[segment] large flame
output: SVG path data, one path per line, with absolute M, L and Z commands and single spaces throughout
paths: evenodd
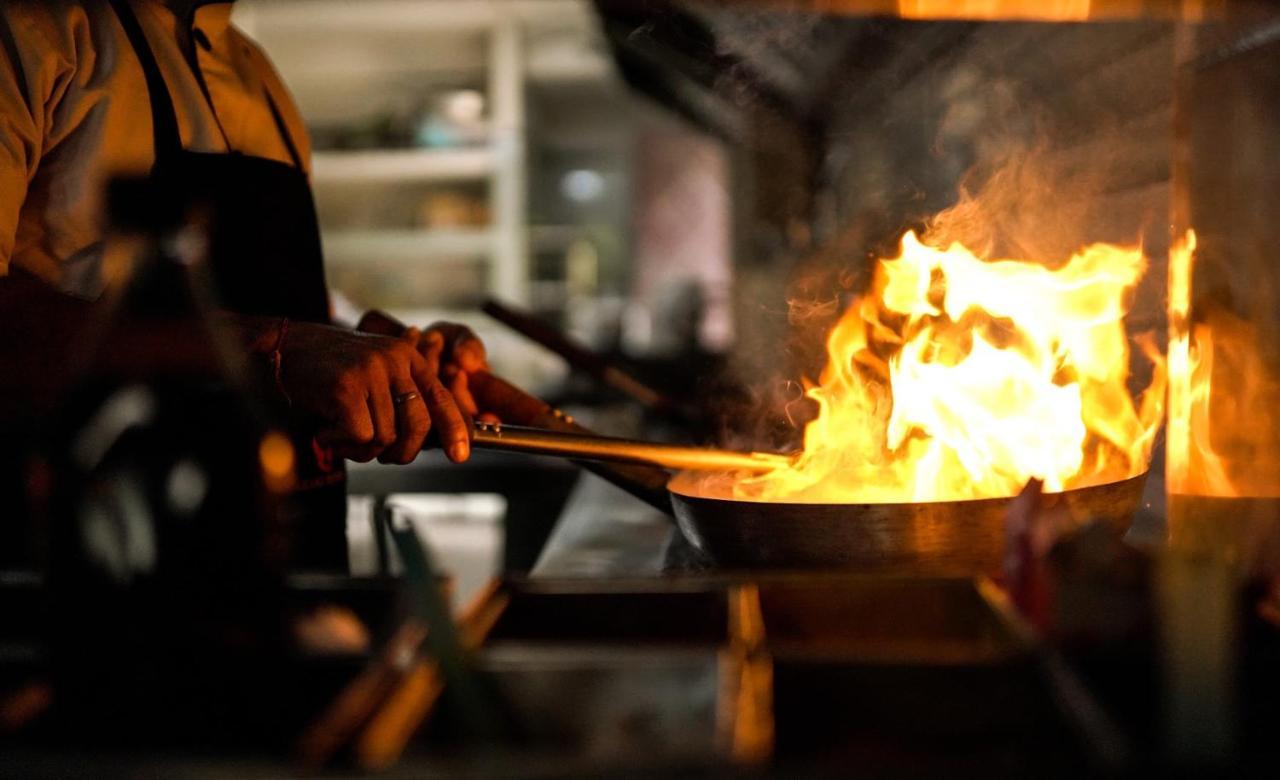
M 1144 472 L 1163 413 L 1165 377 L 1163 360 L 1148 341 L 1142 345 L 1154 365 L 1152 382 L 1136 405 L 1127 388 L 1130 351 L 1123 321 L 1131 292 L 1148 266 L 1140 248 L 1098 244 L 1086 247 L 1056 269 L 1021 260 L 983 260 L 958 242 L 943 248 L 927 245 L 910 231 L 901 240 L 899 257 L 879 262 L 872 291 L 853 303 L 827 338 L 828 366 L 806 394 L 819 405 L 819 415 L 806 427 L 804 451 L 792 467 L 733 482 L 734 498 L 838 503 L 957 500 L 1015 495 L 1032 478 L 1041 479 L 1049 492 L 1122 479 Z
M 1191 283 L 1197 237 L 1192 230 L 1171 249 L 1169 267 L 1169 329 L 1168 368 L 1170 377 L 1168 427 L 1166 450 L 1166 477 L 1168 490 L 1173 493 L 1226 496 L 1236 495 L 1221 458 L 1211 450 L 1209 405 L 1213 364 L 1213 340 L 1209 326 L 1202 324 L 1193 326 L 1190 319 Z
M 907 18 L 933 19 L 944 18 L 973 19 L 1018 19 L 1052 21 L 1082 21 L 1090 18 L 1091 0 L 898 0 L 898 13 Z
M 1280 403 L 1280 379 L 1273 368 L 1275 351 L 1260 331 L 1267 323 L 1242 318 L 1209 297 L 1197 303 L 1196 316 L 1192 318 L 1192 280 L 1197 245 L 1195 232 L 1190 231 L 1171 249 L 1169 273 L 1169 413 L 1166 452 L 1166 481 L 1171 494 L 1222 497 L 1274 497 L 1280 495 L 1280 429 L 1273 411 Z

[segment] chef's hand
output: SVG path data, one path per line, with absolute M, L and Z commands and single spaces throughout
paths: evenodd
M 413 327 L 406 328 L 400 337 L 412 345 L 426 361 L 429 368 L 433 368 L 458 403 L 460 408 L 470 416 L 489 422 L 499 422 L 499 417 L 493 410 L 481 409 L 469 387 L 470 374 L 489 371 L 485 347 L 478 337 L 466 326 L 440 321 L 423 330 Z
M 480 408 L 469 387 L 469 375 L 489 370 L 486 350 L 482 341 L 465 325 L 440 321 L 423 329 L 406 326 L 387 314 L 374 310 L 363 316 L 357 330 L 398 337 L 409 343 L 426 360 L 428 367 L 446 386 L 462 410 L 472 417 L 491 422 L 499 422 L 499 416 L 495 410 Z
M 293 406 L 329 423 L 318 437 L 324 444 L 332 444 L 337 455 L 364 462 L 377 457 L 381 462 L 408 463 L 416 457 L 433 425 L 449 459 L 459 463 L 470 455 L 469 423 L 454 396 L 443 386 L 435 366 L 409 340 L 302 322 L 293 322 L 281 349 L 281 383 Z

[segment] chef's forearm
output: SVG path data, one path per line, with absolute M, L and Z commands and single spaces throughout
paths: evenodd
M 80 346 L 93 323 L 102 317 L 101 304 L 62 293 L 42 280 L 16 269 L 8 276 L 0 277 L 0 374 L 0 418 L 44 410 L 48 403 L 60 397 L 76 368 L 75 356 L 84 350 Z M 249 354 L 270 354 L 279 344 L 281 317 L 255 316 L 218 311 L 213 318 Z
M 239 343 L 243 344 L 250 353 L 270 353 L 275 349 L 279 336 L 282 318 L 270 316 L 266 317 L 235 314 L 230 312 L 219 312 L 219 324 L 228 332 L 234 334 Z M 364 314 L 356 328 L 359 332 L 395 337 L 402 335 L 408 329 L 405 325 L 390 315 L 378 310 L 370 310 Z
M 29 359 L 39 355 L 65 356 L 75 339 L 90 323 L 99 307 L 98 303 L 62 293 L 43 281 L 20 271 L 15 271 L 8 276 L 0 277 L 0 351 L 6 358 Z M 215 314 L 214 320 L 250 353 L 269 353 L 274 349 L 279 333 L 282 317 L 247 315 L 221 310 Z
M 215 320 L 220 328 L 228 334 L 250 354 L 270 354 L 278 347 L 285 319 L 277 316 L 246 315 L 222 310 L 215 315 Z

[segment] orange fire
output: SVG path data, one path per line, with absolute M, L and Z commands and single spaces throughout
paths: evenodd
M 1166 479 L 1170 494 L 1224 497 L 1274 497 L 1280 493 L 1276 453 L 1279 430 L 1271 413 L 1280 400 L 1280 382 L 1268 368 L 1267 351 L 1256 326 L 1210 300 L 1199 302 L 1194 322 L 1191 315 L 1192 279 L 1197 244 L 1195 232 L 1190 231 L 1171 251 L 1169 273 L 1169 405 L 1166 453 Z M 1230 390 L 1214 394 L 1220 385 Z
M 813 4 L 856 12 L 881 13 L 896 6 L 897 14 L 905 18 L 925 19 L 1016 20 L 1064 22 L 1162 17 L 1196 22 L 1221 16 L 1228 12 L 1226 0 L 1162 0 L 1158 2 L 1135 0 L 898 0 L 894 3 L 880 0 L 809 0 Z
M 1191 284 L 1196 238 L 1190 230 L 1185 238 L 1171 249 L 1169 267 L 1169 335 L 1168 362 L 1170 374 L 1168 436 L 1166 447 L 1166 478 L 1169 492 L 1208 495 L 1234 495 L 1222 462 L 1209 448 L 1209 399 L 1213 361 L 1212 335 L 1204 325 L 1192 327 L 1190 320 Z
M 792 467 L 734 481 L 734 498 L 839 503 L 961 500 L 1015 495 L 1032 477 L 1042 480 L 1049 491 L 1119 480 L 1145 472 L 1162 417 L 1165 388 L 1164 362 L 1148 341 L 1142 347 L 1154 364 L 1152 381 L 1137 404 L 1127 389 L 1130 352 L 1124 324 L 1130 293 L 1148 266 L 1141 249 L 1099 243 L 1086 247 L 1056 269 L 1021 260 L 984 260 L 957 242 L 943 248 L 924 244 L 913 231 L 902 236 L 899 257 L 879 261 L 872 291 L 853 303 L 828 337 L 828 366 L 806 394 L 819 405 L 819 415 L 806 427 L 804 451 Z
M 1091 0 L 898 0 L 899 15 L 909 18 L 933 19 L 940 18 L 978 19 L 1020 19 L 1050 21 L 1082 21 L 1090 18 Z

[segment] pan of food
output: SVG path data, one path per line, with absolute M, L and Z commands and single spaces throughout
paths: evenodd
M 717 474 L 685 469 L 663 486 L 682 531 L 694 547 L 725 567 L 841 567 L 990 572 L 1002 568 L 1005 517 L 1015 496 L 1033 479 L 1043 482 L 1042 506 L 1062 521 L 1109 520 L 1126 527 L 1140 503 L 1146 469 L 1164 417 L 1169 362 L 1149 335 L 1132 334 L 1125 321 L 1149 262 L 1140 245 L 1082 244 L 1073 254 L 1022 258 L 998 253 L 1030 244 L 1042 252 L 1049 242 L 1011 235 L 984 207 L 1008 200 L 1003 192 L 986 204 L 981 194 L 931 218 L 925 231 L 900 233 L 896 255 L 877 258 L 866 287 L 851 297 L 826 297 L 820 284 L 789 301 L 790 338 L 806 338 L 825 325 L 825 363 L 817 373 L 817 350 L 792 352 L 795 364 L 804 368 L 755 412 L 738 416 L 730 430 L 745 441 L 764 441 L 779 433 L 753 419 L 782 410 L 794 436 L 803 420 L 803 446 L 797 455 L 763 473 L 730 466 Z M 527 331 L 521 319 L 496 312 L 515 328 Z
M 1004 551 L 1004 520 L 1013 497 L 943 501 L 855 503 L 824 503 L 750 500 L 734 497 L 730 486 L 735 478 L 789 466 L 790 456 L 770 453 L 740 452 L 635 441 L 582 433 L 476 423 L 472 446 L 485 449 L 545 454 L 597 462 L 630 464 L 634 467 L 683 469 L 666 483 L 669 503 L 683 534 L 693 546 L 717 564 L 729 568 L 846 568 L 978 573 L 999 571 Z M 1074 521 L 1105 520 L 1124 530 L 1137 509 L 1145 479 L 1141 476 L 1121 481 L 1071 489 L 1044 497 L 1048 508 L 1060 507 Z
M 473 379 L 473 392 L 504 395 L 503 408 L 523 410 L 516 421 L 532 427 L 477 424 L 472 444 L 478 448 L 556 455 L 582 461 L 599 474 L 673 515 L 691 545 L 723 568 L 809 569 L 851 569 L 973 574 L 999 572 L 1005 551 L 1004 520 L 1014 497 L 908 502 L 844 503 L 747 499 L 739 496 L 733 485 L 764 472 L 789 466 L 795 455 L 731 451 L 640 442 L 596 436 L 545 404 L 492 376 Z M 1138 509 L 1145 481 L 1145 473 L 1126 479 L 1049 493 L 1042 498 L 1047 509 L 1060 511 L 1075 522 L 1106 521 L 1123 533 Z M 524 404 L 510 402 L 517 395 Z

